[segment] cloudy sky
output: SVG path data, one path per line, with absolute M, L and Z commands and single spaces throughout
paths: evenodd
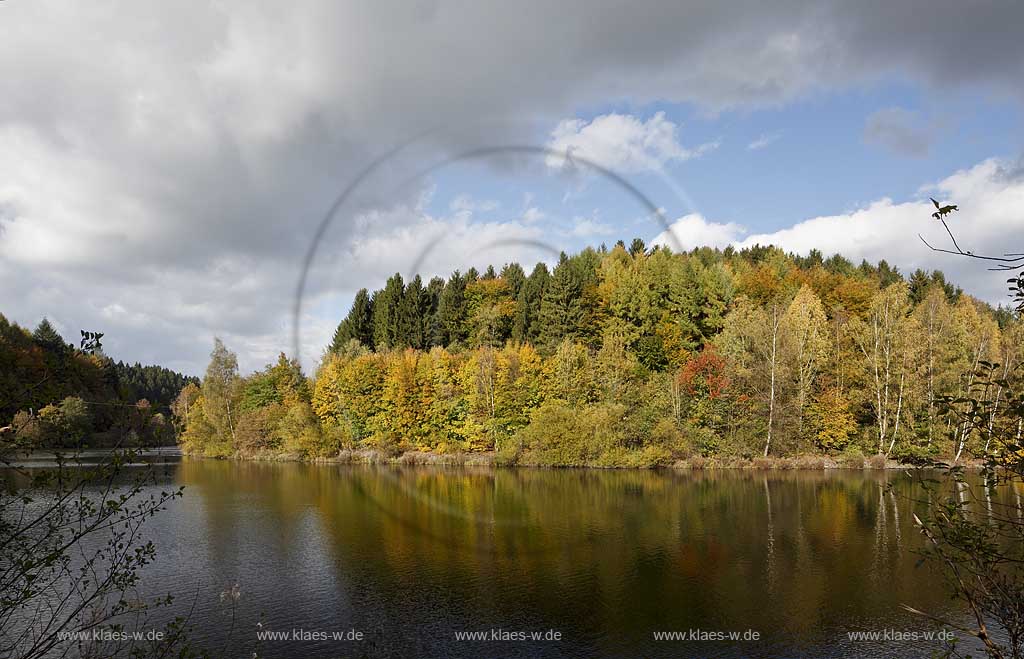
M 997 253 L 1024 242 L 1024 41 L 1021 3 L 903 2 L 549 2 L 61 2 L 4 0 L 0 13 L 0 313 L 30 327 L 46 315 L 72 340 L 80 328 L 106 331 L 109 355 L 201 374 L 215 334 L 237 351 L 244 369 L 256 368 L 290 345 L 296 286 L 318 228 L 341 193 L 359 181 L 328 221 L 309 271 L 300 317 L 303 362 L 312 364 L 358 288 L 379 286 L 390 272 L 434 274 L 515 259 L 531 264 L 557 250 L 639 237 L 680 246 L 773 243 L 795 251 L 840 252 L 854 259 L 886 259 L 903 269 L 942 268 L 969 291 L 996 304 L 1004 299 L 1004 279 L 973 262 L 930 253 L 916 234 L 940 238 L 930 222 L 929 195 L 961 205 L 954 221 L 968 250 Z M 622 181 L 587 167 L 592 162 L 616 173 Z M 669 227 L 650 213 L 650 204 L 662 209 Z

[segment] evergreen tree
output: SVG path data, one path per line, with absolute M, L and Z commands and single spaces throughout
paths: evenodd
M 358 290 L 348 315 L 338 326 L 334 334 L 330 350 L 332 352 L 336 352 L 353 340 L 357 340 L 363 345 L 372 349 L 374 346 L 373 305 L 366 288 Z
M 432 277 L 424 293 L 422 314 L 424 331 L 424 339 L 428 348 L 444 345 L 441 329 L 438 320 L 438 311 L 440 299 L 445 287 L 445 281 L 439 277 Z
M 525 279 L 516 298 L 512 332 L 512 339 L 517 342 L 536 344 L 540 336 L 540 311 L 543 298 L 550 276 L 546 264 L 538 263 L 534 268 L 529 277 Z
M 46 350 L 59 353 L 63 352 L 67 349 L 67 345 L 63 338 L 52 325 L 47 318 L 44 317 L 35 330 L 32 336 L 35 343 Z
M 396 341 L 396 345 L 420 349 L 424 348 L 426 344 L 424 336 L 424 308 L 427 304 L 425 293 L 420 276 L 417 273 L 406 287 L 400 305 Z
M 401 342 L 400 335 L 401 319 L 400 321 L 402 302 L 405 288 L 401 274 L 397 273 L 388 279 L 384 289 L 376 294 L 373 301 L 373 341 L 376 349 L 381 350 L 405 347 L 407 344 Z
M 911 302 L 916 306 L 924 300 L 929 286 L 931 282 L 927 272 L 918 267 L 911 275 L 908 281 Z
M 465 343 L 469 333 L 465 292 L 468 277 L 463 277 L 457 270 L 447 282 L 440 296 L 436 313 L 437 345 L 446 346 Z
M 558 264 L 551 275 L 543 297 L 539 316 L 540 324 L 539 340 L 547 349 L 553 349 L 565 338 L 571 338 L 576 335 L 577 329 L 584 316 L 581 304 L 582 285 L 574 264 L 563 251 Z
M 646 248 L 645 242 L 641 238 L 637 237 L 632 240 L 628 251 L 630 255 L 634 257 L 645 252 Z
M 507 283 L 510 296 L 514 300 L 518 299 L 520 291 L 526 279 L 524 269 L 517 263 L 513 262 L 504 266 L 499 276 Z

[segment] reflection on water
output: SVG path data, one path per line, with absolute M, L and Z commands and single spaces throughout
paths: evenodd
M 525 656 L 617 657 L 850 656 L 929 656 L 936 644 L 850 642 L 847 630 L 926 630 L 928 625 L 901 610 L 900 604 L 959 617 L 938 579 L 916 564 L 920 537 L 912 526 L 911 509 L 921 494 L 910 476 L 896 472 L 721 472 L 437 469 L 224 462 L 184 459 L 166 477 L 186 486 L 186 496 L 151 526 L 160 554 L 144 580 L 152 592 L 174 591 L 193 611 L 197 637 L 205 643 L 223 642 L 228 621 L 217 596 L 236 582 L 241 591 L 234 639 L 251 642 L 258 618 L 266 630 L 362 630 L 366 641 L 267 642 L 260 651 L 264 656 Z M 654 641 L 653 632 L 694 629 L 710 631 L 756 630 L 763 640 L 757 643 Z M 456 641 L 455 632 L 499 629 L 511 631 L 560 631 L 559 642 Z
M 25 451 L 8 456 L 7 463 L 12 467 L 19 469 L 53 469 L 59 464 L 68 466 L 89 467 L 96 467 L 107 463 L 114 450 L 109 448 L 87 449 L 50 449 Z M 119 451 L 124 456 L 130 453 L 134 460 L 125 464 L 125 466 L 138 466 L 166 464 L 180 462 L 182 455 L 180 448 L 173 446 L 168 447 L 126 448 Z

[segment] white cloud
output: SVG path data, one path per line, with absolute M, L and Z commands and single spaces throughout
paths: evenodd
M 697 157 L 716 147 L 717 143 L 705 144 L 693 149 L 683 147 L 678 138 L 678 126 L 666 118 L 664 112 L 659 112 L 644 121 L 634 116 L 614 113 L 599 116 L 588 122 L 578 119 L 566 119 L 561 121 L 552 132 L 547 146 L 561 155 L 548 155 L 546 162 L 549 167 L 557 168 L 571 167 L 573 157 L 582 158 L 618 172 L 634 172 L 659 169 L 670 161 L 679 161 Z
M 614 228 L 608 224 L 600 222 L 593 218 L 576 217 L 570 234 L 576 237 L 588 237 L 610 235 L 614 232 Z
M 523 211 L 521 220 L 527 224 L 532 224 L 544 219 L 547 217 L 546 213 L 534 206 L 530 206 Z
M 942 270 L 955 282 L 969 292 L 993 304 L 1006 302 L 1005 276 L 988 271 L 984 262 L 962 257 L 932 252 L 918 237 L 918 233 L 933 246 L 951 247 L 945 230 L 929 216 L 935 210 L 928 199 L 899 203 L 883 198 L 853 212 L 810 218 L 778 231 L 750 234 L 738 224 L 709 222 L 700 215 L 687 215 L 669 227 L 683 250 L 705 245 L 720 247 L 730 244 L 740 248 L 756 245 L 776 245 L 788 251 L 804 254 L 816 248 L 827 256 L 837 252 L 856 262 L 862 259 L 874 262 L 884 259 L 908 274 L 915 269 Z M 1024 175 L 1009 163 L 990 159 L 923 188 L 924 193 L 958 204 L 961 211 L 951 216 L 949 223 L 963 248 L 977 254 L 1000 255 L 1009 249 L 1006 245 L 1021 233 L 1020 208 L 1024 207 Z M 662 232 L 652 242 L 673 246 L 667 232 Z
M 452 211 L 461 212 L 469 211 L 472 212 L 487 212 L 495 210 L 499 208 L 499 204 L 496 200 L 481 199 L 483 200 L 475 199 L 467 194 L 462 194 L 455 197 L 450 203 L 449 207 Z
M 781 137 L 781 133 L 768 133 L 760 135 L 758 138 L 748 144 L 747 149 L 750 150 L 760 150 L 770 145 L 775 142 Z
M 740 240 L 746 231 L 741 225 L 734 223 L 717 223 L 708 221 L 701 214 L 688 214 L 669 225 L 669 231 L 664 231 L 654 238 L 651 245 L 663 245 L 675 249 L 682 249 L 687 250 L 704 246 L 723 248 Z

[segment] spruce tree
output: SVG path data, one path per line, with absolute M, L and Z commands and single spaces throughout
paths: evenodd
M 404 293 L 404 283 L 401 274 L 397 273 L 388 279 L 384 289 L 375 294 L 373 304 L 373 335 L 374 345 L 377 350 L 381 350 L 405 347 L 407 345 L 400 342 L 398 330 L 400 323 L 401 306 Z
M 437 312 L 438 344 L 446 346 L 457 344 L 463 344 L 468 336 L 469 332 L 465 294 L 467 280 L 457 270 L 447 282 L 440 296 Z
M 402 299 L 399 310 L 398 325 L 396 332 L 396 344 L 398 345 L 421 349 L 425 346 L 423 311 L 425 293 L 420 276 L 417 274 L 406 287 Z
M 433 277 L 428 284 L 424 294 L 422 311 L 424 339 L 428 349 L 437 346 L 443 346 L 444 344 L 441 328 L 438 321 L 438 309 L 441 296 L 445 286 L 444 280 L 439 277 Z
M 337 327 L 330 348 L 330 352 L 337 352 L 352 340 L 357 340 L 366 347 L 372 349 L 374 345 L 373 305 L 366 288 L 358 290 L 348 315 Z
M 62 352 L 66 350 L 67 344 L 59 333 L 45 317 L 44 317 L 33 333 L 33 339 L 37 345 L 52 352 Z
M 512 337 L 514 341 L 537 344 L 540 334 L 540 313 L 543 296 L 550 276 L 545 263 L 538 263 L 529 276 L 523 283 L 516 299 L 516 307 L 513 322 Z
M 500 276 L 508 285 L 510 295 L 513 300 L 517 299 L 526 278 L 523 268 L 517 263 L 513 262 L 504 266 L 500 274 Z
M 582 287 L 572 262 L 563 252 L 558 263 L 551 276 L 541 304 L 540 315 L 540 343 L 549 349 L 554 349 L 563 338 L 573 337 L 583 316 L 581 305 Z

